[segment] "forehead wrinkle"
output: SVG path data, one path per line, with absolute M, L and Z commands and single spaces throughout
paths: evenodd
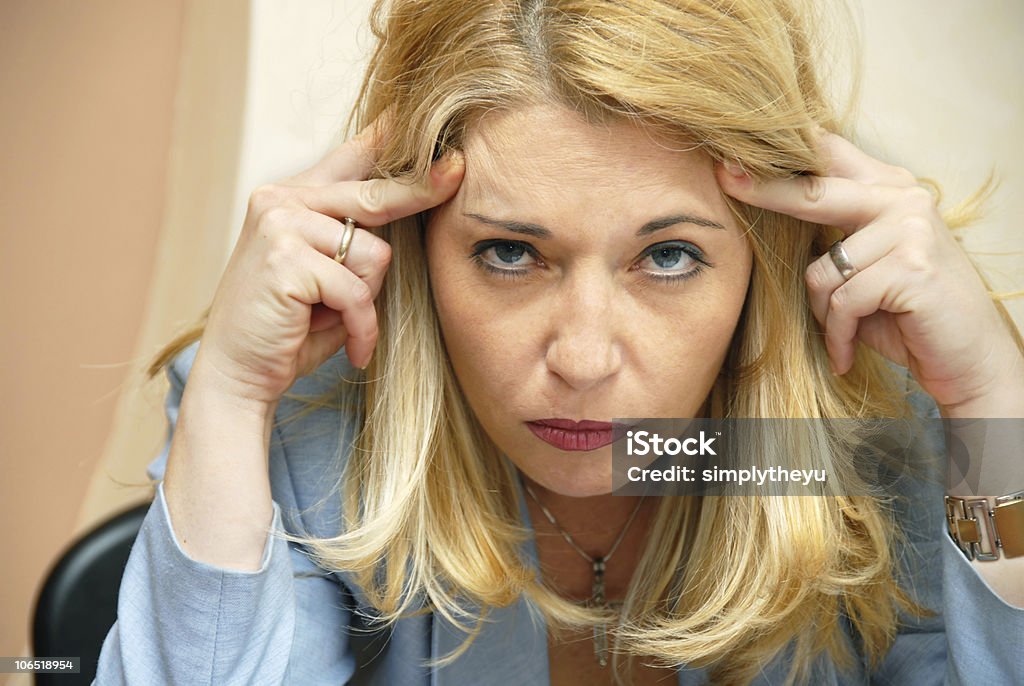
M 529 199 L 532 204 L 551 193 L 557 198 L 571 188 L 575 173 L 565 160 L 552 157 L 558 174 L 539 173 L 539 168 L 552 169 L 552 165 L 544 163 L 545 151 L 536 152 L 527 150 L 511 136 L 504 135 L 478 139 L 466 146 L 466 175 L 463 184 L 467 189 L 466 197 L 474 199 L 493 199 L 509 207 L 515 207 L 517 199 Z
M 563 212 L 578 214 L 572 208 L 601 213 L 622 211 L 622 203 L 645 205 L 655 202 L 655 196 L 678 191 L 684 204 L 680 208 L 701 214 L 709 210 L 706 182 L 693 174 L 707 162 L 707 172 L 712 175 L 711 160 L 699 147 L 682 146 L 680 141 L 669 141 L 659 130 L 629 121 L 589 123 L 568 109 L 538 106 L 511 110 L 489 112 L 470 127 L 464 140 L 467 172 L 458 198 L 463 207 L 488 214 L 487 208 L 506 208 L 516 215 L 499 218 L 545 222 L 537 216 Z M 702 161 L 694 160 L 694 155 L 707 158 Z
M 584 191 L 587 195 L 604 194 L 611 189 L 616 195 L 647 188 L 661 190 L 684 185 L 686 177 L 681 166 L 666 174 L 666 169 L 646 153 L 638 154 L 634 151 L 617 155 L 614 148 L 598 149 L 577 139 L 566 139 L 557 146 L 533 146 L 527 141 L 518 141 L 503 132 L 501 136 L 481 137 L 466 146 L 467 171 L 465 184 L 473 197 L 493 197 L 512 202 L 516 196 L 538 197 L 552 190 L 557 198 L 568 192 Z M 628 177 L 627 186 L 623 185 L 622 177 Z M 609 157 L 619 162 L 610 162 Z

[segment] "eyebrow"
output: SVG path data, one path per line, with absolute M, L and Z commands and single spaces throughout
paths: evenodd
M 636 237 L 646 236 L 665 228 L 684 223 L 712 229 L 725 230 L 725 226 L 720 223 L 695 215 L 680 213 L 650 220 L 635 232 Z M 550 239 L 555 235 L 551 230 L 540 225 L 533 223 L 494 219 L 477 213 L 466 212 L 463 216 L 516 233 L 535 237 L 541 239 Z

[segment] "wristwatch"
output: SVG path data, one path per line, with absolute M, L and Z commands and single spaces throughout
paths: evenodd
M 1024 557 L 1024 490 L 994 498 L 994 507 L 988 497 L 966 497 L 946 495 L 945 501 L 949 535 L 969 560 L 992 561 L 1000 559 L 1000 548 L 1004 558 Z

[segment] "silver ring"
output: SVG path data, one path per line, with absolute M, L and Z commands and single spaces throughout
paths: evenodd
M 842 240 L 837 240 L 829 249 L 829 254 L 832 261 L 844 279 L 844 281 L 849 280 L 858 270 L 852 263 L 847 253 L 844 248 Z
M 356 227 L 354 220 L 349 217 L 343 217 L 343 231 L 340 245 L 334 258 L 339 264 L 343 264 L 352 241 Z

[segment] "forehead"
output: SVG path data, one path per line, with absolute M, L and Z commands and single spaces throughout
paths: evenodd
M 605 203 L 620 199 L 642 204 L 646 197 L 669 193 L 698 202 L 707 210 L 716 204 L 711 200 L 719 195 L 711 158 L 696 146 L 668 138 L 652 128 L 625 121 L 593 124 L 566 108 L 537 105 L 514 110 L 488 113 L 468 131 L 464 143 L 466 170 L 460 195 L 493 199 L 498 202 L 517 204 L 526 192 L 534 202 L 558 198 L 565 202 L 571 197 L 592 202 L 599 198 Z

